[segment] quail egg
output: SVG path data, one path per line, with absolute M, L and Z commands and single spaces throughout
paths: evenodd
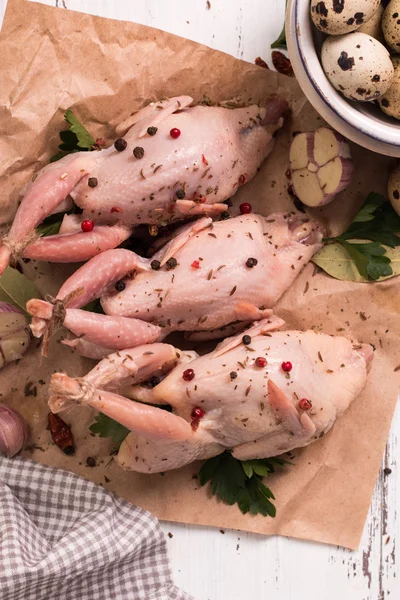
M 338 35 L 348 33 L 355 30 L 366 22 L 369 21 L 380 6 L 380 0 L 323 0 L 325 1 L 311 0 L 311 16 L 314 23 L 318 29 L 325 33 L 332 35 Z
M 400 215 L 400 162 L 391 174 L 388 184 L 388 193 L 389 199 L 392 205 L 396 212 Z
M 400 52 L 400 0 L 391 0 L 385 10 L 382 21 L 382 29 L 387 44 L 395 51 Z
M 378 101 L 381 108 L 388 115 L 400 120 L 400 57 L 393 57 L 392 60 L 394 68 L 394 75 L 391 86 L 386 92 Z
M 388 51 L 381 43 L 367 34 L 355 32 L 341 36 L 330 36 L 326 38 L 322 47 L 321 56 L 322 65 L 326 75 L 334 87 L 348 99 L 362 101 L 372 101 L 382 96 L 389 88 L 392 82 L 394 74 L 394 68 Z
M 381 3 L 380 5 L 370 20 L 367 21 L 357 29 L 358 32 L 365 33 L 378 40 L 383 43 L 385 43 L 385 41 L 382 30 L 382 19 L 384 11 L 384 7 Z

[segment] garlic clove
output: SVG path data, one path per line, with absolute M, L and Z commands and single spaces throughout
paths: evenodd
M 14 409 L 4 404 L 0 404 L 0 453 L 10 458 L 19 453 L 26 443 L 29 435 L 27 423 L 21 414 Z
M 5 302 L 0 302 L 0 368 L 4 367 L 7 363 L 20 359 L 30 344 L 30 335 L 28 330 L 26 317 L 19 309 L 12 305 Z
M 321 206 L 332 201 L 337 194 L 342 191 L 350 184 L 353 173 L 353 165 L 349 147 L 345 139 L 339 134 L 333 130 L 322 126 L 314 132 L 300 133 L 293 139 L 290 150 L 290 169 L 291 181 L 294 193 L 306 206 L 313 207 Z
M 0 313 L 0 338 L 1 338 L 15 331 L 18 331 L 26 327 L 27 323 L 26 317 L 22 313 L 11 312 L 7 313 Z
M 15 333 L 11 334 L 5 338 L 3 337 L 0 341 L 0 352 L 6 363 L 12 362 L 21 358 L 26 350 L 29 346 L 30 342 L 30 338 L 29 334 L 27 330 L 24 329 Z

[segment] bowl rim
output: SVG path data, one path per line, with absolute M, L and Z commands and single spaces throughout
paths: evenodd
M 303 34 L 311 33 L 312 25 L 310 15 L 305 29 L 303 19 L 305 9 L 309 15 L 309 0 L 292 0 L 294 20 L 295 43 L 302 66 L 314 90 L 329 110 L 333 112 L 335 116 L 352 128 L 367 136 L 371 139 L 383 144 L 398 147 L 400 148 L 400 123 L 392 125 L 381 122 L 377 120 L 375 125 L 373 118 L 365 115 L 356 109 L 345 99 L 339 94 L 331 84 L 324 73 L 313 42 L 312 47 L 311 58 L 315 57 L 318 62 L 320 69 L 326 83 L 329 87 L 332 94 L 341 104 L 345 102 L 345 110 L 349 111 L 355 119 L 351 120 L 342 113 L 336 107 L 327 97 L 321 88 L 321 84 L 316 80 L 310 69 L 303 40 L 309 40 L 309 36 Z M 307 5 L 307 9 L 303 8 L 302 2 L 304 2 L 304 7 Z M 381 133 L 376 130 L 379 126 Z M 302 8 L 304 13 L 299 14 Z

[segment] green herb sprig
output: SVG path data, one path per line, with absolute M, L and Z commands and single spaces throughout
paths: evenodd
M 400 218 L 385 197 L 376 193 L 370 193 L 363 206 L 348 229 L 342 234 L 336 237 L 324 239 L 327 244 L 337 242 L 344 248 L 353 261 L 358 271 L 366 280 L 375 281 L 383 277 L 392 276 L 391 260 L 387 255 L 386 247 L 393 248 L 400 246 L 400 236 L 396 233 L 400 232 Z
M 279 36 L 271 45 L 271 49 L 283 49 L 287 50 L 286 32 L 285 28 L 285 24 L 284 22 L 283 28 Z M 286 4 L 287 6 L 287 2 L 286 0 Z
M 275 472 L 276 468 L 290 463 L 280 458 L 272 458 L 257 460 L 241 461 L 234 458 L 230 452 L 226 451 L 224 453 L 209 459 L 204 463 L 199 472 L 199 482 L 203 486 L 210 481 L 212 494 L 216 496 L 229 505 L 237 504 L 243 514 L 249 513 L 253 515 L 261 514 L 265 516 L 276 517 L 276 508 L 272 502 L 275 498 L 271 490 L 263 484 L 262 479 Z
M 62 143 L 58 146 L 59 152 L 49 160 L 50 162 L 54 162 L 62 158 L 68 154 L 81 151 L 90 151 L 97 145 L 95 140 L 88 131 L 80 122 L 73 113 L 71 109 L 69 109 L 65 112 L 64 117 L 65 121 L 69 124 L 69 129 L 61 131 L 59 134 Z
M 130 430 L 111 418 L 107 416 L 100 412 L 95 418 L 95 422 L 88 428 L 93 433 L 98 434 L 100 438 L 105 438 L 110 437 L 117 448 L 120 446 L 126 437 L 130 432 Z
M 271 49 L 282 49 L 287 50 L 287 43 L 286 38 L 285 25 L 279 36 L 271 45 Z
M 265 516 L 276 517 L 276 508 L 272 502 L 275 498 L 271 490 L 263 484 L 262 479 L 275 472 L 276 468 L 292 463 L 278 457 L 258 460 L 241 461 L 234 458 L 230 452 L 226 451 L 224 453 L 209 459 L 202 465 L 198 476 L 200 484 L 204 486 L 210 481 L 212 494 L 216 496 L 229 505 L 237 504 L 243 514 L 249 513 L 253 515 L 261 514 Z M 104 414 L 100 413 L 95 417 L 95 421 L 88 429 L 102 438 L 111 438 L 117 450 L 130 431 L 125 427 Z
M 26 304 L 30 299 L 42 297 L 35 286 L 24 274 L 20 273 L 17 269 L 7 266 L 0 278 L 0 301 L 4 301 L 10 303 L 26 313 L 30 320 L 30 315 L 27 313 Z

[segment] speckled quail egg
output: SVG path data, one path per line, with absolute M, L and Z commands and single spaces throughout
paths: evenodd
M 391 203 L 396 212 L 400 215 L 400 162 L 392 173 L 389 179 L 388 186 L 388 196 Z
M 385 113 L 395 118 L 400 120 L 400 57 L 393 57 L 392 60 L 394 68 L 394 75 L 391 86 L 386 92 L 378 101 L 381 108 Z
M 327 37 L 322 47 L 321 58 L 323 68 L 332 85 L 347 98 L 352 100 L 367 101 L 375 100 L 384 94 L 389 88 L 393 79 L 394 69 L 389 53 L 382 44 L 367 34 L 355 32 L 347 35 Z
M 387 44 L 395 51 L 400 52 L 400 0 L 391 0 L 385 10 L 382 21 L 382 29 Z
M 379 8 L 381 0 L 323 0 L 325 1 L 311 0 L 311 16 L 314 23 L 318 29 L 325 33 L 332 35 L 338 35 L 348 33 L 355 30 L 364 23 L 371 19 L 377 9 Z
M 378 40 L 383 43 L 385 43 L 385 41 L 382 30 L 382 19 L 384 11 L 384 7 L 381 3 L 378 8 L 375 12 L 372 18 L 367 21 L 357 29 L 358 32 L 365 33 Z

